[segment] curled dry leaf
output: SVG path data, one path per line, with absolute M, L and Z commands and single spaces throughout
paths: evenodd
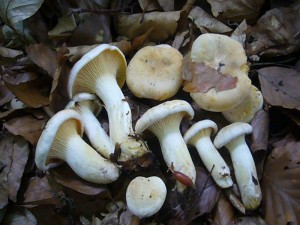
M 299 91 L 300 81 L 300 73 L 295 70 L 287 68 L 279 67 L 268 67 L 257 70 L 259 76 L 259 80 L 261 85 L 261 89 L 263 96 L 270 105 L 275 106 L 280 106 L 291 109 L 296 109 L 300 110 L 300 95 Z
M 71 15 L 67 15 L 62 17 L 58 19 L 58 23 L 57 24 L 53 29 L 48 32 L 49 37 L 52 39 L 58 39 L 65 38 L 71 36 L 72 32 L 76 27 L 76 22 L 73 14 Z
M 253 41 L 247 44 L 246 49 L 247 55 L 251 56 L 254 55 L 258 55 L 275 56 L 286 55 L 294 52 L 299 51 L 300 47 L 299 30 L 300 24 L 300 13 L 293 9 L 289 8 L 276 8 L 267 12 L 259 19 L 254 27 L 250 31 L 248 35 Z
M 117 31 L 119 35 L 127 36 L 131 41 L 136 37 L 145 34 L 148 30 L 153 29 L 149 36 L 149 41 L 153 41 L 156 42 L 166 40 L 169 36 L 173 35 L 177 27 L 177 23 L 180 17 L 180 11 L 174 11 L 172 12 L 152 12 L 143 14 L 141 13 L 129 15 L 120 15 L 116 17 L 115 26 Z
M 29 148 L 28 144 L 26 140 L 19 136 L 14 136 L 9 134 L 0 140 L 0 156 L 1 154 L 0 161 L 1 168 L 0 177 L 0 209 L 7 205 L 9 199 L 16 202 L 17 198 L 17 194 L 21 183 L 21 179 L 23 175 L 24 169 L 28 159 L 29 152 Z
M 262 191 L 263 193 L 262 204 L 265 214 L 264 218 L 267 224 L 277 225 L 288 224 L 298 224 L 300 220 L 300 194 L 299 190 L 300 186 L 300 142 L 291 142 L 285 143 L 281 141 L 282 144 L 273 149 L 266 161 L 263 176 L 261 183 Z
M 231 31 L 232 29 L 226 25 L 216 19 L 204 11 L 204 10 L 197 6 L 198 7 L 194 7 L 190 12 L 188 17 L 196 24 L 196 26 L 200 29 L 201 33 L 213 32 L 214 33 L 226 33 Z

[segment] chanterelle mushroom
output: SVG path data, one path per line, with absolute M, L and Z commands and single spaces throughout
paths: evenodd
M 237 41 L 225 35 L 208 33 L 199 36 L 194 42 L 192 46 L 190 55 L 192 63 L 196 64 L 198 65 L 192 68 L 196 68 L 202 64 L 207 67 L 215 70 L 215 74 L 217 74 L 223 78 L 227 77 L 223 80 L 234 85 L 227 88 L 222 87 L 222 89 L 218 91 L 215 86 L 210 87 L 209 90 L 205 91 L 189 92 L 194 101 L 202 108 L 209 111 L 221 112 L 232 108 L 240 104 L 250 91 L 251 81 L 247 75 L 249 67 L 247 65 L 247 59 L 242 45 Z M 195 76 L 201 76 L 201 72 L 199 75 L 196 70 Z M 202 82 L 201 77 L 199 77 L 199 82 Z M 207 76 L 204 80 L 210 80 Z M 205 70 L 203 74 L 208 74 Z M 228 84 L 221 84 L 225 86 Z M 216 80 L 220 80 L 217 77 Z
M 167 190 L 165 185 L 161 178 L 155 176 L 147 177 L 138 176 L 131 181 L 128 186 L 126 192 L 126 200 L 129 211 L 136 216 L 140 218 L 150 217 L 159 211 L 166 199 Z
M 239 189 L 241 194 L 241 198 L 244 205 L 246 209 L 254 209 L 258 207 L 261 201 L 262 196 L 258 178 L 254 161 L 250 150 L 247 145 L 245 141 L 245 134 L 249 134 L 252 132 L 252 128 L 249 124 L 241 122 L 236 122 L 224 127 L 219 131 L 214 140 L 214 145 L 218 148 L 225 146 L 228 150 L 230 154 L 234 168 L 234 172 Z
M 194 184 L 196 176 L 196 170 L 187 147 L 186 143 L 184 141 L 179 128 L 182 118 L 192 119 L 194 115 L 193 109 L 189 103 L 185 101 L 181 100 L 173 100 L 171 101 L 167 101 L 147 110 L 137 122 L 135 128 L 136 132 L 140 134 L 147 129 L 156 135 L 160 143 L 163 157 L 168 167 L 175 171 L 179 172 L 185 175 L 191 179 Z M 177 181 L 177 188 L 180 193 L 187 187 L 178 181 Z
M 183 56 L 178 50 L 166 44 L 160 44 L 162 45 L 151 46 L 147 46 L 139 50 L 134 56 L 131 60 L 128 66 L 127 71 L 126 82 L 128 87 L 136 97 L 145 98 L 157 100 L 164 100 L 169 98 L 176 94 L 182 83 L 181 68 Z
M 100 123 L 96 117 L 101 112 L 102 106 L 95 95 L 90 94 L 86 93 L 80 93 L 73 97 L 72 101 L 69 102 L 65 108 L 71 108 L 75 110 L 81 114 L 83 125 L 84 123 L 84 129 L 93 147 L 103 156 L 108 159 L 110 155 L 114 153 L 114 147 L 109 137 L 102 127 Z
M 38 168 L 45 171 L 52 167 L 59 165 L 58 161 L 66 161 L 77 175 L 86 180 L 91 182 L 104 184 L 114 182 L 119 176 L 119 170 L 117 166 L 110 161 L 104 158 L 99 154 L 81 138 L 83 131 L 83 125 L 81 122 L 81 115 L 74 110 L 70 109 L 67 109 L 60 111 L 50 118 L 37 143 L 35 157 L 35 162 Z
M 210 120 L 201 120 L 194 124 L 188 129 L 184 135 L 184 139 L 186 143 L 195 146 L 199 154 L 199 155 L 208 171 L 211 171 L 212 176 L 215 181 L 220 187 L 225 188 L 232 186 L 233 182 L 230 175 L 230 171 L 226 163 L 222 157 L 213 144 L 210 138 L 211 135 L 216 133 L 218 129 L 216 123 Z
M 127 67 L 126 60 L 122 52 L 117 47 L 106 44 L 101 44 L 86 54 L 78 61 L 74 65 L 70 72 L 68 87 L 69 95 L 72 99 L 74 95 L 82 92 L 96 94 L 103 102 L 108 115 L 109 123 L 109 135 L 114 145 L 120 147 L 121 151 L 120 161 L 125 161 L 132 158 L 140 157 L 149 151 L 147 147 L 143 141 L 134 139 L 135 134 L 132 125 L 131 109 L 122 92 L 121 88 L 125 82 L 126 68 Z

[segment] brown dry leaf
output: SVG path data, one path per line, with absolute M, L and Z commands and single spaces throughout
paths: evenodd
M 5 82 L 5 86 L 20 100 L 25 103 L 28 107 L 38 108 L 42 106 L 48 105 L 49 103 L 48 93 L 49 85 L 51 82 L 49 79 L 45 78 L 39 78 L 41 79 L 37 79 L 23 83 L 16 85 L 15 85 Z
M 246 20 L 243 20 L 239 25 L 234 31 L 231 35 L 230 37 L 236 40 L 245 48 L 245 42 L 247 37 L 246 33 L 247 29 L 247 26 L 248 28 Z
M 237 77 L 233 77 L 229 75 L 219 73 L 218 71 L 205 65 L 204 63 L 193 63 L 188 55 L 184 57 L 183 66 L 183 73 L 182 71 L 184 81 L 184 85 L 183 90 L 187 92 L 193 92 L 191 93 L 200 92 L 205 93 L 211 89 L 215 88 L 217 92 L 231 89 L 236 87 Z
M 11 91 L 8 90 L 4 85 L 0 83 L 0 106 L 1 106 L 6 103 L 10 102 L 14 97 L 14 96 Z
M 62 17 L 58 18 L 58 22 L 57 24 L 53 29 L 48 32 L 49 38 L 54 39 L 59 39 L 63 38 L 70 37 L 73 31 L 76 27 L 77 25 L 73 14 L 71 15 L 66 15 Z
M 233 224 L 238 225 L 267 225 L 263 219 L 259 217 L 241 217 L 237 218 L 235 223 Z
M 234 209 L 231 204 L 229 200 L 222 194 L 220 194 L 219 198 L 213 211 L 213 218 L 214 225 L 233 225 L 234 223 Z
M 216 19 L 207 13 L 202 9 L 200 7 L 196 6 L 190 12 L 188 16 L 196 25 L 199 29 L 200 29 L 201 33 L 206 33 L 210 32 L 217 33 L 226 33 L 231 31 L 232 29 L 226 25 Z
M 0 140 L 0 163 L 1 167 L 0 174 L 0 209 L 4 207 L 8 203 L 8 199 L 12 200 L 12 201 L 16 202 L 17 198 L 17 194 L 21 183 L 21 179 L 23 175 L 24 169 L 28 159 L 29 152 L 29 148 L 28 144 L 26 140 L 19 136 L 14 136 L 9 134 Z
M 208 1 L 211 6 L 212 10 L 212 14 L 216 17 L 218 16 L 224 20 L 239 21 L 246 19 L 247 21 L 255 19 L 258 15 L 260 11 L 260 9 L 264 2 L 264 0 L 233 0 L 229 1 L 223 0 L 208 0 Z
M 300 110 L 300 94 L 299 90 L 300 82 L 300 73 L 295 70 L 287 68 L 279 67 L 268 67 L 257 70 L 259 76 L 259 80 L 261 85 L 261 89 L 263 96 L 270 105 L 275 106 L 281 106 L 285 108 L 294 109 L 294 108 Z
M 177 23 L 180 17 L 180 11 L 174 11 L 172 12 L 151 12 L 143 14 L 141 13 L 129 15 L 119 15 L 116 20 L 115 23 L 116 30 L 119 34 L 127 37 L 131 40 L 146 33 L 149 29 L 153 29 L 149 36 L 149 41 L 156 42 L 166 40 L 169 36 L 173 35 L 177 27 Z
M 187 37 L 188 35 L 186 34 L 189 34 L 189 30 L 185 30 L 187 31 L 179 32 L 177 33 L 172 44 L 172 47 L 177 49 L 181 49 L 179 48 L 183 47 L 189 42 L 190 38 L 191 37 Z
M 280 56 L 289 54 L 293 52 L 299 51 L 300 47 L 299 31 L 300 23 L 300 13 L 293 9 L 289 8 L 276 8 L 267 12 L 259 19 L 254 27 L 250 31 L 247 35 L 255 41 L 247 44 L 246 49 L 247 55 L 251 56 L 254 55 Z
M 58 65 L 56 58 L 56 52 L 46 44 L 30 44 L 26 49 L 26 51 L 31 60 L 37 65 L 45 70 L 51 76 L 53 76 L 54 72 L 56 69 Z
M 300 142 L 288 142 L 274 148 L 266 161 L 261 185 L 263 194 L 262 203 L 263 209 L 265 213 L 265 220 L 267 224 L 277 225 L 288 224 L 299 224 L 300 218 L 300 164 L 299 166 L 300 158 Z
M 251 122 L 251 127 L 252 125 L 253 129 L 251 137 L 251 151 L 254 152 L 261 150 L 267 150 L 268 145 L 269 131 L 269 123 L 270 121 L 269 116 L 269 112 L 264 110 L 259 110 L 261 111 L 258 111 Z
M 157 0 L 138 0 L 139 5 L 143 11 L 147 12 L 152 11 L 159 10 L 160 8 L 160 7 Z
M 1 46 L 0 47 L 0 56 L 6 58 L 13 58 L 23 55 L 23 51 L 12 49 Z
M 46 123 L 46 119 L 38 119 L 31 115 L 25 115 L 27 116 L 16 117 L 8 121 L 3 124 L 6 129 L 11 133 L 15 135 L 19 135 L 23 137 L 27 140 L 33 145 L 37 144 L 37 142 Z
M 2 225 L 36 225 L 37 223 L 37 221 L 33 214 L 27 209 L 26 208 L 18 207 L 14 207 L 7 212 L 5 217 L 4 217 Z

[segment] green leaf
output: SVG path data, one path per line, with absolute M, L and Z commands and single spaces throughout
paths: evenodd
M 0 3 L 0 16 L 4 22 L 6 24 L 12 26 L 16 23 L 20 21 L 22 21 L 34 15 L 41 6 L 43 2 L 43 0 L 1 0 Z

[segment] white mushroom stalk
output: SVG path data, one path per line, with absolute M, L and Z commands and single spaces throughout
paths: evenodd
M 83 125 L 81 122 L 81 116 L 76 111 L 69 109 L 65 109 L 55 114 L 48 122 L 37 144 L 36 149 L 35 161 L 38 168 L 42 170 L 47 170 L 60 164 L 61 160 L 67 162 L 67 163 L 77 175 L 86 180 L 95 183 L 106 184 L 115 181 L 119 176 L 119 170 L 117 166 L 110 161 L 104 158 L 83 140 L 81 136 L 83 132 Z
M 258 178 L 255 164 L 250 150 L 245 141 L 245 134 L 248 134 L 252 132 L 252 128 L 249 124 L 241 122 L 235 122 L 221 129 L 216 136 L 214 141 L 214 145 L 218 148 L 225 146 L 228 150 L 230 154 L 232 161 L 235 175 L 238 186 L 241 194 L 241 198 L 244 205 L 246 209 L 252 210 L 257 208 L 260 204 L 262 196 Z
M 203 120 L 199 121 L 189 128 L 184 135 L 184 139 L 186 143 L 195 146 L 198 152 L 201 159 L 208 171 L 210 171 L 213 178 L 217 185 L 223 188 L 227 188 L 232 186 L 233 182 L 230 175 L 230 170 L 222 157 L 218 151 L 213 144 L 210 138 L 211 135 L 216 133 L 218 129 L 216 123 L 210 120 Z
M 160 143 L 163 157 L 168 167 L 175 171 L 183 174 L 190 178 L 194 185 L 196 177 L 196 172 L 195 167 L 192 160 L 186 144 L 184 141 L 179 128 L 181 121 L 184 117 L 190 119 L 194 116 L 194 112 L 190 104 L 185 101 L 181 100 L 173 100 L 165 102 L 154 107 L 145 112 L 142 116 L 137 122 L 135 128 L 137 133 L 140 134 L 145 130 L 148 129 L 155 134 L 158 139 Z M 179 192 L 183 192 L 187 186 L 179 181 L 177 181 L 177 188 Z
M 95 93 L 103 102 L 109 118 L 109 135 L 114 146 L 120 147 L 121 151 L 120 161 L 125 161 L 129 159 L 140 157 L 149 151 L 147 147 L 143 141 L 133 138 L 135 135 L 132 125 L 131 109 L 120 87 L 124 84 L 126 71 L 126 61 L 124 55 L 117 47 L 104 44 L 102 44 L 92 50 L 85 55 L 75 64 L 70 72 L 69 83 L 68 85 L 70 97 L 78 93 L 84 92 L 91 93 Z
M 101 155 L 108 159 L 110 155 L 114 153 L 114 147 L 111 140 L 105 131 L 102 127 L 99 121 L 96 117 L 100 112 L 102 107 L 96 96 L 91 94 L 85 93 L 81 93 L 76 95 L 75 95 L 65 108 L 71 108 L 75 110 L 81 114 L 83 125 L 84 123 L 84 130 L 92 145 Z

